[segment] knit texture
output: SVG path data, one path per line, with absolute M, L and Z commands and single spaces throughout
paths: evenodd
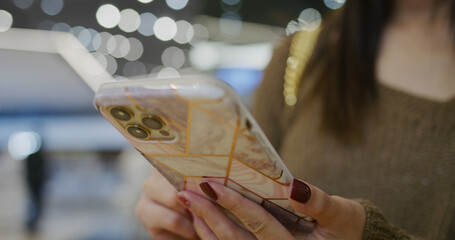
M 366 214 L 366 222 L 364 230 L 363 240 L 407 240 L 411 238 L 402 230 L 388 223 L 388 222 L 385 218 L 382 213 L 377 207 L 367 200 L 358 199 L 354 201 L 356 201 L 364 207 Z
M 399 228 L 381 228 L 385 231 L 394 232 L 398 237 L 402 233 L 401 229 L 413 235 L 426 239 L 455 239 L 455 163 L 455 99 L 443 104 L 410 95 L 379 84 L 378 101 L 367 113 L 364 123 L 362 141 L 342 144 L 333 137 L 320 131 L 321 111 L 318 101 L 308 101 L 299 94 L 299 107 L 292 109 L 285 106 L 283 99 L 283 77 L 290 41 L 287 37 L 277 48 L 268 67 L 265 71 L 263 83 L 257 91 L 256 102 L 253 108 L 253 114 L 293 175 L 297 178 L 307 181 L 333 195 L 337 195 L 352 199 L 367 199 L 377 206 L 383 213 L 387 222 Z M 370 236 L 379 229 L 370 225 L 383 222 L 383 217 L 372 210 L 365 231 L 365 237 Z M 300 85 L 305 86 L 305 78 Z

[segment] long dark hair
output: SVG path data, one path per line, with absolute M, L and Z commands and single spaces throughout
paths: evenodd
M 375 68 L 380 42 L 381 35 L 392 14 L 394 6 L 392 0 L 347 0 L 344 7 L 332 15 L 325 24 L 317 44 L 304 73 L 303 78 L 311 77 L 315 79 L 314 85 L 312 89 L 312 96 L 320 97 L 322 105 L 322 129 L 334 134 L 343 140 L 361 137 L 361 127 L 365 111 L 376 101 L 378 89 Z M 451 8 L 450 16 L 451 28 L 455 30 L 455 4 L 453 0 L 448 0 Z

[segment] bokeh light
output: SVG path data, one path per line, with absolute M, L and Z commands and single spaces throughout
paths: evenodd
M 101 45 L 103 41 L 102 38 L 102 34 L 105 34 L 103 33 L 104 32 L 96 34 L 93 38 L 92 41 L 93 50 L 96 51 L 99 49 L 100 49 Z
M 68 32 L 71 31 L 71 26 L 68 25 L 68 24 L 62 22 L 58 23 L 54 24 L 54 25 L 51 30 L 54 31 Z
M 127 38 L 126 40 L 121 41 L 114 52 L 115 54 L 116 55 L 120 57 L 124 57 L 129 53 L 131 48 L 130 43 Z
M 344 4 L 346 0 L 324 0 L 324 4 L 329 8 L 332 9 L 336 9 L 341 8 Z
M 207 28 L 204 25 L 200 24 L 194 24 L 193 27 L 194 35 L 192 39 L 190 40 L 190 44 L 194 46 L 201 42 L 205 42 L 208 41 L 209 37 L 209 33 Z
M 107 42 L 106 48 L 107 48 L 108 53 L 117 58 L 122 58 L 124 57 L 129 53 L 130 49 L 130 45 L 129 40 L 125 37 L 121 35 L 113 35 Z
M 94 42 L 93 42 L 95 37 L 99 34 L 97 31 L 91 28 L 88 28 L 87 31 L 89 32 L 90 36 L 90 41 L 88 45 L 86 46 L 87 50 L 91 52 L 94 51 L 95 51 Z
M 180 77 L 180 76 L 179 72 L 175 69 L 170 67 L 165 67 L 160 70 L 157 75 L 156 78 L 160 79 L 169 78 L 175 78 Z
M 140 75 L 144 75 L 147 73 L 147 69 L 145 65 L 142 63 L 138 61 L 130 61 L 132 62 L 127 62 L 124 66 L 123 71 L 123 75 L 128 77 Z
M 43 12 L 47 14 L 52 16 L 56 15 L 62 11 L 64 5 L 63 0 L 42 0 L 41 3 L 41 8 Z
M 161 57 L 163 65 L 166 67 L 171 67 L 175 69 L 180 69 L 183 65 L 185 62 L 185 55 L 183 51 L 176 47 L 173 46 L 166 48 L 163 52 Z
M 131 9 L 125 9 L 120 12 L 120 14 L 121 18 L 118 24 L 119 28 L 123 31 L 128 33 L 136 31 L 139 27 L 141 23 L 141 19 L 139 15 L 135 10 Z
M 124 56 L 124 58 L 130 61 L 134 61 L 140 58 L 142 55 L 144 51 L 143 45 L 141 41 L 135 38 L 128 38 L 129 46 L 130 44 L 130 49 L 128 53 Z
M 120 12 L 118 8 L 111 4 L 105 4 L 101 6 L 97 10 L 96 14 L 96 18 L 99 24 L 104 27 L 110 29 L 108 28 L 113 28 L 119 24 L 121 17 Z
M 220 60 L 219 51 L 218 53 L 217 47 L 213 44 L 198 44 L 200 45 L 196 45 L 190 50 L 189 55 L 189 59 L 192 65 L 197 69 L 204 71 L 210 70 L 216 68 Z
M 101 32 L 94 37 L 92 41 L 93 43 L 94 49 L 99 52 L 100 52 L 105 55 L 109 53 L 107 48 L 107 44 L 109 40 L 112 36 L 113 35 L 107 32 Z
M 107 62 L 106 57 L 102 54 L 98 52 L 94 52 L 90 54 L 92 54 L 92 55 L 104 69 L 105 68 L 107 67 Z
M 174 38 L 177 32 L 177 27 L 176 22 L 172 19 L 168 17 L 161 17 L 156 20 L 153 30 L 157 38 L 163 41 L 168 41 Z
M 14 133 L 9 137 L 8 144 L 8 150 L 10 154 L 14 159 L 19 160 L 23 160 L 32 154 L 38 152 L 41 147 L 41 138 L 39 134 L 35 132 L 31 131 L 26 131 L 24 132 L 20 132 Z
M 285 30 L 287 35 L 289 36 L 293 34 L 298 31 L 303 30 L 300 28 L 302 28 L 300 24 L 296 21 L 293 20 L 289 22 Z
M 84 28 L 77 36 L 78 40 L 80 41 L 83 46 L 87 48 L 90 45 L 92 37 L 91 38 L 91 34 L 89 30 Z
M 322 19 L 321 15 L 319 11 L 313 8 L 307 8 L 301 12 L 298 18 L 298 21 L 301 25 L 303 29 L 311 31 L 317 29 L 321 24 Z
M 4 10 L 0 10 L 0 32 L 4 32 L 10 29 L 13 23 L 13 16 L 8 12 Z
M 106 63 L 107 63 L 106 70 L 106 71 L 112 75 L 116 72 L 118 67 L 116 59 L 109 55 L 105 55 Z
M 107 52 L 108 54 L 112 54 L 115 50 L 117 46 L 117 41 L 116 36 L 111 36 L 108 40 L 106 46 Z
M 31 0 L 13 0 L 14 5 L 18 7 L 18 8 L 25 9 L 29 8 L 33 3 L 35 1 Z
M 90 31 L 81 26 L 74 26 L 70 31 L 80 42 L 84 47 L 88 47 L 90 45 L 92 38 Z
M 184 8 L 188 3 L 188 0 L 166 0 L 166 4 L 171 8 L 175 10 L 180 10 Z
M 219 23 L 220 30 L 224 35 L 233 36 L 237 36 L 240 32 L 242 28 L 242 23 L 240 15 L 236 12 L 225 12 L 221 17 Z
M 192 39 L 194 35 L 194 30 L 192 25 L 188 22 L 184 20 L 181 20 L 176 22 L 177 28 L 177 32 L 174 38 L 174 41 L 178 42 L 176 43 L 184 44 L 189 43 Z
M 144 36 L 151 36 L 155 33 L 154 32 L 153 28 L 157 18 L 154 14 L 149 12 L 145 12 L 140 15 L 140 25 L 138 29 L 138 32 Z
M 152 2 L 154 0 L 137 0 L 140 2 L 145 4 L 148 3 Z

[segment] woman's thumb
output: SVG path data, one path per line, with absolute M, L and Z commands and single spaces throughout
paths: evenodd
M 340 206 L 338 206 L 337 201 L 318 188 L 312 185 L 296 179 L 294 179 L 291 185 L 288 189 L 288 199 L 292 207 L 297 211 L 305 215 L 313 218 L 321 225 L 329 224 L 333 219 L 333 218 L 338 212 Z

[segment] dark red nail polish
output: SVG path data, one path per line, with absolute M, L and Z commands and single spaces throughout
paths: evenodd
M 204 183 L 200 183 L 199 185 L 201 189 L 206 195 L 208 197 L 212 200 L 215 201 L 219 198 L 218 197 L 216 193 L 213 189 L 207 182 L 202 182 Z
M 311 195 L 311 190 L 309 186 L 303 182 L 300 181 L 296 179 L 293 180 L 293 181 L 291 193 L 290 198 L 296 201 L 303 203 L 305 203 L 310 199 Z
M 190 203 L 189 202 L 186 198 L 179 194 L 177 194 L 176 197 L 178 201 L 187 207 L 190 207 Z

